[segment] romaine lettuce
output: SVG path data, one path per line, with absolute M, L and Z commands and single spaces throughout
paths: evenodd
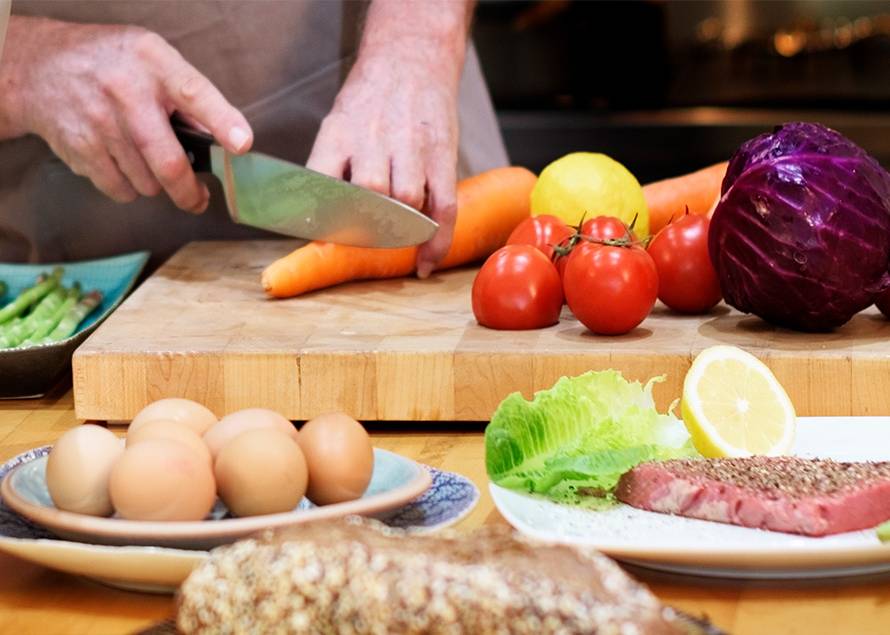
M 616 370 L 586 373 L 574 378 L 563 377 L 550 389 L 538 392 L 530 402 L 517 393 L 511 394 L 500 404 L 485 431 L 487 473 L 492 481 L 506 488 L 543 495 L 560 502 L 590 505 L 600 505 L 614 501 L 612 492 L 622 474 L 644 461 L 697 456 L 682 422 L 670 413 L 658 414 L 652 396 L 652 385 L 664 377 L 654 378 L 644 386 L 637 382 L 629 382 Z

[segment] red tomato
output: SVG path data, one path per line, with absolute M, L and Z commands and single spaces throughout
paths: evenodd
M 475 278 L 472 290 L 472 310 L 479 324 L 493 329 L 516 330 L 540 328 L 552 325 L 558 322 L 563 300 L 562 284 L 555 266 L 541 251 L 530 245 L 508 245 L 498 250 L 487 259 Z
M 586 237 L 601 241 L 613 239 L 624 239 L 629 237 L 631 241 L 637 240 L 634 234 L 623 221 L 615 217 L 607 216 L 599 216 L 591 219 L 584 222 L 581 227 L 581 234 Z
M 551 215 L 540 215 L 525 219 L 514 229 L 505 244 L 527 244 L 535 246 L 548 258 L 552 257 L 553 247 L 571 236 L 573 232 L 562 219 Z
M 676 311 L 686 313 L 705 313 L 722 299 L 718 278 L 708 255 L 708 238 L 709 220 L 705 215 L 687 214 L 665 226 L 654 238 L 647 249 L 658 269 L 659 289 L 658 297 L 665 305 Z
M 658 277 L 654 262 L 643 248 L 636 246 L 612 246 L 582 241 L 574 249 L 569 257 L 564 276 L 564 289 L 568 305 L 579 321 L 596 334 L 615 335 L 629 332 L 642 322 L 654 306 L 658 291 Z

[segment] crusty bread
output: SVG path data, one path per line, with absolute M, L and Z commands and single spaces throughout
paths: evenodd
M 219 548 L 184 582 L 178 597 L 177 625 L 185 633 L 465 633 L 477 635 L 488 633 L 580 633 L 652 635 L 698 632 L 606 557 L 591 550 L 528 542 L 505 528 L 488 528 L 472 533 L 406 534 L 370 520 L 353 519 L 296 526 Z

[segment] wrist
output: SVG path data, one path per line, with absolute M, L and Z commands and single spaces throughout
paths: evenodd
M 9 20 L 4 50 L 0 62 L 0 139 L 20 137 L 32 132 L 28 123 L 26 104 L 30 81 L 40 74 L 31 67 L 39 52 L 45 31 L 58 23 L 48 19 L 12 15 Z
M 359 52 L 359 60 L 380 60 L 386 64 L 410 63 L 414 62 L 423 64 L 439 81 L 449 80 L 456 88 L 463 66 L 473 3 L 467 0 L 426 0 L 420 1 L 390 0 L 373 0 L 368 12 Z

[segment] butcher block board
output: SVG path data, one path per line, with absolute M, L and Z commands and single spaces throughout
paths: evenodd
M 593 336 L 566 310 L 557 326 L 533 331 L 496 331 L 477 326 L 471 311 L 470 290 L 476 270 L 471 268 L 438 273 L 428 280 L 404 279 L 352 283 L 286 300 L 267 299 L 259 283 L 262 269 L 296 246 L 290 241 L 193 243 L 185 247 L 135 291 L 74 354 L 73 367 L 76 412 L 81 419 L 128 420 L 149 402 L 167 396 L 187 397 L 204 403 L 219 415 L 241 408 L 262 406 L 275 409 L 297 421 L 329 411 L 343 410 L 362 420 L 488 420 L 500 400 L 515 390 L 527 396 L 552 385 L 561 376 L 614 367 L 633 380 L 666 375 L 654 393 L 661 408 L 680 396 L 683 378 L 695 354 L 714 343 L 738 345 L 766 361 L 787 389 L 800 415 L 890 415 L 890 323 L 871 308 L 834 333 L 806 334 L 779 329 L 721 305 L 705 316 L 678 316 L 659 304 L 639 328 L 622 337 Z

